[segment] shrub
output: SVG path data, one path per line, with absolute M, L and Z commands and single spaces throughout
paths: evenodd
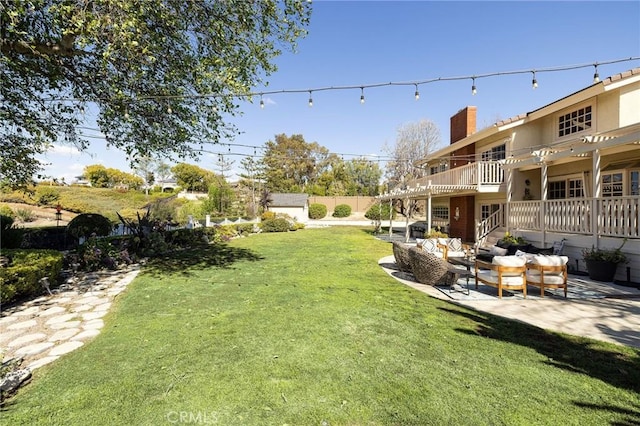
M 365 215 L 366 218 L 372 220 L 387 220 L 394 219 L 396 215 L 395 210 L 391 208 L 391 206 L 387 203 L 383 203 L 381 204 L 376 204 L 369 208 Z
M 55 284 L 62 268 L 63 256 L 61 252 L 50 250 L 3 250 L 3 255 L 9 257 L 11 261 L 8 266 L 0 269 L 0 303 L 6 303 L 15 299 L 18 297 L 41 293 L 43 290 L 40 280 L 45 277 L 48 277 L 51 284 Z
M 38 186 L 35 192 L 35 196 L 36 204 L 40 206 L 52 205 L 58 202 L 60 198 L 60 191 L 54 187 L 46 186 Z
M 18 228 L 14 226 L 14 220 L 11 216 L 0 215 L 0 244 L 3 249 L 8 248 L 19 248 L 22 242 L 23 236 L 23 230 Z
M 336 206 L 333 213 L 333 217 L 347 217 L 351 215 L 351 208 L 349 205 L 345 204 L 341 204 Z
M 264 232 L 286 232 L 290 230 L 291 226 L 288 220 L 281 218 L 277 218 L 273 219 L 269 219 L 261 222 L 261 227 Z
M 309 218 L 312 219 L 320 219 L 324 218 L 327 214 L 327 208 L 324 204 L 316 203 L 312 203 L 309 207 Z
M 23 222 L 29 222 L 33 221 L 37 218 L 31 209 L 24 209 L 18 208 L 15 213 L 17 218 Z
M 272 220 L 276 218 L 276 216 L 275 212 L 270 211 L 266 211 L 261 214 L 261 220 L 263 221 L 268 220 Z
M 98 236 L 107 236 L 111 233 L 113 225 L 110 220 L 100 214 L 92 213 L 84 213 L 86 214 L 81 214 L 72 219 L 67 226 L 67 232 L 75 238 L 88 237 L 95 233 Z
M 13 218 L 15 218 L 15 214 L 11 208 L 7 205 L 0 205 L 0 215 L 7 216 Z

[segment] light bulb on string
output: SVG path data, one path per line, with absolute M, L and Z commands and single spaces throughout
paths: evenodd
M 538 87 L 537 78 L 536 80 L 536 75 L 535 71 L 533 71 L 532 88 L 535 89 Z
M 473 77 L 472 78 L 472 87 L 471 92 L 472 90 L 472 95 L 476 95 L 477 91 L 475 83 L 475 79 L 477 78 Z
M 260 97 L 260 108 L 263 109 L 264 109 L 264 105 L 263 96 L 261 92 Z
M 312 91 L 309 91 L 309 98 L 308 103 L 309 107 L 313 107 Z
M 172 108 L 169 106 L 167 109 L 167 113 L 170 114 L 174 113 L 173 112 Z
M 363 104 L 365 103 L 364 91 L 364 87 L 361 87 L 361 92 L 360 103 Z
M 595 72 L 593 78 L 593 82 L 594 84 L 600 82 L 600 80 L 598 72 L 598 63 L 594 64 Z
M 418 90 L 418 86 L 416 83 L 415 88 L 415 94 L 414 94 L 416 102 L 418 99 L 419 101 L 420 95 Z

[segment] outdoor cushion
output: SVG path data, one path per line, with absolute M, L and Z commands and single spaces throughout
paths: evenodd
M 502 248 L 496 245 L 491 247 L 490 252 L 491 255 L 504 256 L 506 255 L 508 250 L 506 248 Z
M 430 238 L 428 239 L 424 239 L 422 242 L 422 250 L 428 253 L 432 253 L 440 257 L 442 257 L 442 252 L 440 248 L 438 246 L 438 239 L 434 238 Z
M 513 266 L 517 267 L 520 266 L 524 266 L 526 262 L 526 259 L 520 256 L 494 256 L 492 263 L 496 265 L 503 266 Z
M 503 272 L 502 277 L 502 281 L 503 285 L 523 285 L 523 277 L 522 273 L 514 273 L 517 275 L 510 275 L 506 272 Z M 498 284 L 498 276 L 497 271 L 489 270 L 478 271 L 478 278 L 485 282 L 489 282 L 494 284 Z
M 515 255 L 515 253 L 519 250 L 525 252 L 529 252 L 529 250 L 531 246 L 531 244 L 512 244 L 507 248 L 508 252 L 507 255 Z
M 564 274 L 560 271 L 558 272 L 544 272 L 544 280 L 545 284 L 560 285 L 564 283 Z M 534 283 L 541 283 L 541 276 L 538 270 L 528 270 L 526 274 L 527 281 Z
M 549 266 L 561 266 L 567 264 L 568 260 L 568 256 L 548 255 L 534 255 L 532 261 L 532 263 L 536 265 Z
M 447 246 L 449 251 L 454 251 L 456 252 L 463 251 L 461 238 L 449 238 L 447 242 Z
M 494 256 L 492 260 L 492 264 L 502 266 L 507 266 L 520 267 L 526 265 L 526 258 L 522 256 Z M 503 278 L 508 277 L 516 277 L 522 280 L 522 272 L 516 272 L 503 271 L 502 274 Z M 490 275 L 496 277 L 499 275 L 497 270 L 490 270 Z

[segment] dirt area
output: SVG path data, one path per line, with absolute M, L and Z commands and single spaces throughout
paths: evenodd
M 62 216 L 59 222 L 56 221 L 56 209 L 52 207 L 43 207 L 21 203 L 7 203 L 3 202 L 2 205 L 7 205 L 12 209 L 14 213 L 18 210 L 28 210 L 32 212 L 35 217 L 35 220 L 27 222 L 23 222 L 17 217 L 15 217 L 15 225 L 26 228 L 52 226 L 66 226 L 70 220 L 74 218 L 77 214 L 69 211 L 61 210 Z

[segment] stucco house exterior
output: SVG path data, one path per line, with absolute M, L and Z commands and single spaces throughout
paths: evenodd
M 406 189 L 395 190 L 377 197 L 382 202 L 397 199 L 426 200 L 427 224 L 433 225 L 432 217 L 448 217 L 450 236 L 459 237 L 468 242 L 481 243 L 493 230 L 500 228 L 520 236 L 541 247 L 548 247 L 555 241 L 565 240 L 564 253 L 570 257 L 569 266 L 577 270 L 587 270 L 582 258 L 582 249 L 591 247 L 616 248 L 626 239 L 623 250 L 630 260 L 627 265 L 618 268 L 616 279 L 640 282 L 640 67 L 612 76 L 528 113 L 498 122 L 487 128 L 476 131 L 476 107 L 468 106 L 451 117 L 451 145 L 437 151 L 417 163 L 427 171 L 427 176 L 409 183 Z
M 299 223 L 305 223 L 309 220 L 308 211 L 308 195 L 299 193 L 271 193 L 271 202 L 269 205 L 269 211 L 282 214 L 287 214 Z

